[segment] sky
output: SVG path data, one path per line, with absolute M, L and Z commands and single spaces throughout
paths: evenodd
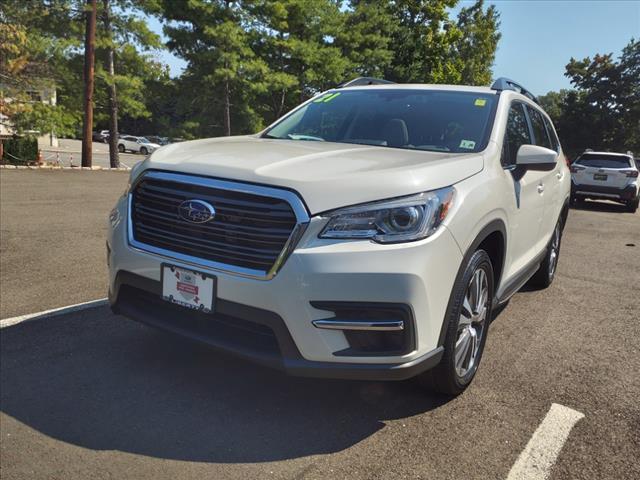
M 502 38 L 499 43 L 493 70 L 495 78 L 504 76 L 519 82 L 534 94 L 541 95 L 553 90 L 572 87 L 564 75 L 565 67 L 571 57 L 579 59 L 599 53 L 613 53 L 616 59 L 624 47 L 632 38 L 640 39 L 640 0 L 602 0 L 596 1 L 574 0 L 488 0 L 486 4 L 495 4 L 500 13 Z M 159 59 L 169 65 L 172 76 L 178 76 L 185 65 L 184 61 L 165 51 L 158 54 Z M 451 17 L 455 17 L 460 8 L 472 5 L 474 0 L 463 0 L 451 11 Z M 158 33 L 162 32 L 161 24 L 155 19 L 149 18 L 149 26 Z

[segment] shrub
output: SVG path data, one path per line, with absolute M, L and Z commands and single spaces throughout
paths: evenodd
M 30 136 L 23 137 L 15 137 L 8 139 L 2 140 L 3 144 L 3 156 L 2 160 L 7 163 L 24 165 L 37 160 L 38 150 L 38 143 L 36 137 Z

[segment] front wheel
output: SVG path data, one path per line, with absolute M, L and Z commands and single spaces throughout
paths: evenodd
M 469 259 L 462 276 L 456 280 L 446 318 L 447 327 L 444 345 L 444 353 L 440 362 L 435 368 L 420 375 L 417 380 L 431 389 L 447 395 L 457 395 L 463 392 L 471 382 L 477 371 L 484 349 L 492 310 L 494 277 L 492 265 L 488 254 L 483 250 L 478 250 Z
M 146 156 L 148 153 L 148 151 L 146 147 L 141 147 L 140 152 L 141 154 Z
M 562 232 L 562 220 L 559 219 L 554 229 L 551 239 L 548 244 L 545 256 L 539 268 L 529 281 L 530 285 L 541 289 L 546 288 L 551 285 L 555 277 L 560 251 Z

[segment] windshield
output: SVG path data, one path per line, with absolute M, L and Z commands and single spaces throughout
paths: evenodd
M 143 137 L 138 137 L 138 138 L 137 142 L 140 143 L 151 143 L 147 138 Z
M 621 155 L 609 155 L 586 153 L 574 162 L 587 167 L 602 168 L 623 169 L 632 167 L 632 165 L 629 157 Z
M 477 152 L 484 148 L 490 130 L 493 108 L 497 98 L 496 94 L 482 94 L 467 92 L 428 90 L 376 89 L 362 90 L 331 91 L 305 105 L 283 119 L 265 133 L 264 137 L 300 141 L 326 141 L 444 152 Z

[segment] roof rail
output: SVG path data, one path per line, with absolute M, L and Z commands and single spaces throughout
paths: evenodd
M 536 103 L 540 104 L 539 103 L 538 99 L 530 92 L 518 83 L 510 79 L 503 77 L 499 77 L 501 78 L 496 79 L 492 85 L 491 89 L 500 91 L 505 90 L 512 90 L 520 93 Z
M 356 86 L 376 85 L 383 84 L 392 84 L 397 83 L 391 81 L 370 77 L 358 77 L 354 79 L 340 84 L 339 84 L 337 88 L 340 88 Z

